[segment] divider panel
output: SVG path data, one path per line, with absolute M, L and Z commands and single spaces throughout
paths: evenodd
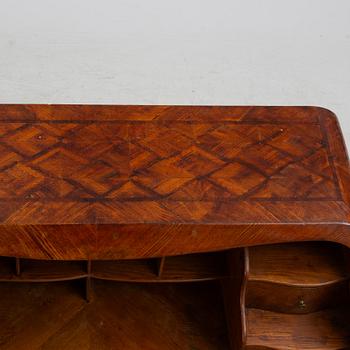
M 249 268 L 246 249 L 235 249 L 227 252 L 227 257 L 229 277 L 222 279 L 222 288 L 227 322 L 230 345 L 232 350 L 239 350 L 244 349 L 246 341 L 246 330 L 245 307 L 245 297 L 246 291 L 247 273 Z

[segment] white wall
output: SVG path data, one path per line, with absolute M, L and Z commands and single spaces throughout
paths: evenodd
M 237 1 L 229 0 L 53 0 L 0 0 L 0 102 L 23 103 L 81 103 L 148 104 L 285 105 L 322 105 L 337 112 L 350 148 L 350 0 L 254 0 Z

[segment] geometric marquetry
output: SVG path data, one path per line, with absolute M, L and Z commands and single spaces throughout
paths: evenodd
M 350 349 L 349 304 L 350 259 L 349 163 L 340 128 L 333 112 L 317 107 L 108 106 L 58 105 L 0 105 L 0 282 L 4 282 L 0 289 L 0 347 L 5 349 L 191 349 L 346 349 Z M 62 283 L 55 288 L 41 283 L 69 281 L 81 288 L 84 282 L 87 304 Z
M 245 225 L 290 224 L 292 232 L 300 224 L 317 225 L 327 223 L 334 225 L 348 222 L 349 215 L 348 194 L 349 173 L 347 156 L 337 121 L 333 114 L 327 110 L 315 107 L 192 107 L 170 106 L 133 106 L 1 105 L 0 110 L 0 224 L 4 232 L 2 238 L 20 229 L 33 230 L 28 236 L 36 235 L 44 225 L 46 230 L 65 231 L 59 236 L 52 232 L 45 248 L 55 257 L 67 254 L 56 249 L 63 237 L 70 237 L 64 244 L 78 249 L 69 257 L 84 257 L 96 254 L 100 257 L 111 254 L 121 256 L 131 254 L 130 249 L 108 252 L 110 246 L 116 244 L 115 226 L 126 248 L 129 244 L 129 230 L 146 242 L 141 243 L 145 250 L 142 254 L 159 255 L 162 249 L 169 249 L 168 253 L 180 253 L 189 248 L 178 245 L 192 237 L 190 251 L 236 245 L 243 231 L 247 240 L 274 241 L 289 240 L 288 235 L 278 230 L 261 233 L 261 238 L 253 237 Z M 228 240 L 222 245 L 218 239 L 211 240 L 214 225 L 219 225 L 221 230 L 227 229 L 232 233 L 220 237 Z M 161 242 L 158 246 L 146 247 L 150 232 Z M 333 225 L 331 232 L 317 231 L 321 235 L 331 236 L 343 243 L 345 238 L 333 233 Z M 209 240 L 208 246 L 199 248 L 194 229 L 202 239 L 199 244 Z M 314 239 L 314 234 L 301 232 L 309 228 L 304 227 L 296 233 Z M 31 247 L 25 246 L 22 254 L 34 254 Z M 102 236 L 104 247 L 97 253 L 96 239 L 100 245 Z M 181 230 L 173 229 L 176 225 L 183 225 Z M 81 248 L 80 240 L 85 240 L 85 245 Z M 171 231 L 164 234 L 161 227 Z
M 26 198 L 34 200 L 40 194 L 41 199 L 51 198 L 80 201 L 86 198 L 100 202 L 109 201 L 137 201 L 168 200 L 185 202 L 204 199 L 213 202 L 222 200 L 235 201 L 242 199 L 276 198 L 280 200 L 303 199 L 339 199 L 324 136 L 316 123 L 310 130 L 292 125 L 271 126 L 267 124 L 251 125 L 244 122 L 192 123 L 177 121 L 169 121 L 158 124 L 154 122 L 140 122 L 135 124 L 127 122 L 66 123 L 52 124 L 40 121 L 36 123 L 19 124 L 1 135 L 3 154 L 11 154 L 12 164 L 6 156 L 2 164 L 2 198 Z M 307 165 L 318 152 L 318 163 Z M 45 184 L 52 191 L 45 191 Z

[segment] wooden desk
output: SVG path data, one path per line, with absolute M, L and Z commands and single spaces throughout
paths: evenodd
M 64 287 L 52 293 L 61 305 L 73 303 L 78 310 L 85 308 L 85 321 L 104 316 L 109 319 L 99 331 L 109 335 L 93 342 L 87 340 L 96 329 L 96 325 L 84 333 L 71 330 L 51 336 L 56 326 L 62 328 L 62 320 L 53 323 L 49 339 L 40 339 L 44 325 L 26 334 L 33 347 L 59 348 L 69 339 L 93 348 L 143 349 L 223 349 L 228 347 L 227 336 L 232 349 L 342 349 L 350 348 L 349 279 L 349 165 L 337 119 L 330 111 L 316 107 L 231 107 L 0 105 L 0 256 L 0 281 L 41 282 L 71 280 L 85 280 L 87 298 L 91 299 L 91 282 L 96 281 L 95 296 L 89 305 L 81 306 L 82 301 Z M 16 292 L 29 308 L 37 304 L 28 296 L 27 289 L 44 287 L 5 287 L 3 298 L 8 306 Z M 221 286 L 227 321 L 223 320 L 218 282 Z M 148 326 L 151 311 L 154 327 Z M 165 303 L 169 304 L 168 315 L 163 308 Z M 141 332 L 146 323 L 149 333 Z M 184 305 L 193 305 L 190 313 Z M 12 348 L 21 349 L 21 342 Z M 4 346 L 11 347 L 5 338 Z M 125 282 L 116 284 L 107 280 Z

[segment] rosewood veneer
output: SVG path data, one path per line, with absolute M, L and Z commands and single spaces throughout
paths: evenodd
M 79 105 L 0 105 L 0 257 L 0 349 L 52 349 L 69 348 L 104 349 L 350 349 L 350 293 L 349 164 L 340 128 L 333 113 L 318 107 L 107 106 Z M 83 282 L 87 303 L 73 291 Z M 50 302 L 41 304 L 50 295 Z

